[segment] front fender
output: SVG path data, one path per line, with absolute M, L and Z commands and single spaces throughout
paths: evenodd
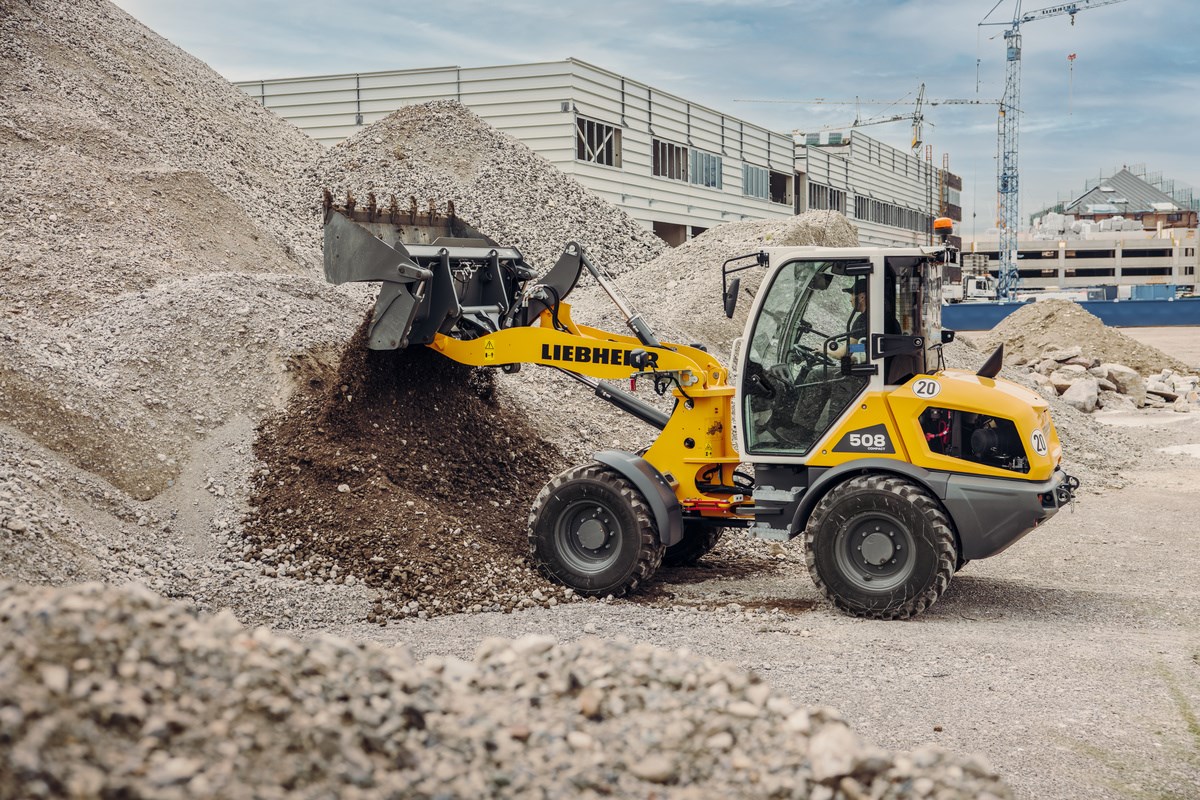
M 594 460 L 615 470 L 632 483 L 646 499 L 654 515 L 660 541 L 665 547 L 677 544 L 683 537 L 682 509 L 674 492 L 661 473 L 645 459 L 627 452 L 614 450 L 604 450 L 593 455 Z

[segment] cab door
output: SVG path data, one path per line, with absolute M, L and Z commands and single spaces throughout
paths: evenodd
M 868 387 L 870 375 L 878 370 L 870 361 L 871 310 L 870 299 L 869 283 L 873 268 L 871 260 L 860 257 L 855 259 L 799 258 L 786 261 L 764 283 L 749 320 L 739 378 L 739 421 L 742 454 L 749 460 L 777 461 L 805 458 L 814 446 Z

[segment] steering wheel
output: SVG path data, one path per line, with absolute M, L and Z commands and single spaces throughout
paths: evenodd
M 788 357 L 795 362 L 802 363 L 810 367 L 819 365 L 828 366 L 833 366 L 837 364 L 824 350 L 808 346 L 797 341 L 793 344 Z M 829 337 L 825 337 L 827 342 Z

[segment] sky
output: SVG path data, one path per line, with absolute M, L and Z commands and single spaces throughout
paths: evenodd
M 416 3 L 405 0 L 117 0 L 115 4 L 231 81 L 444 66 L 469 67 L 579 59 L 721 112 L 779 131 L 808 130 L 912 112 L 918 87 L 925 83 L 927 99 L 999 99 L 1007 77 L 1003 30 L 1013 19 L 1019 0 L 483 0 L 450 0 Z M 1200 190 L 1200 0 L 1073 0 L 1081 9 L 1072 26 L 1068 14 L 1023 23 L 1019 156 L 1022 216 L 1082 193 L 1085 183 L 1135 163 Z M 939 166 L 947 153 L 951 170 L 963 177 L 964 236 L 996 225 L 997 109 L 986 104 L 927 106 L 924 135 Z M 901 149 L 909 148 L 911 123 L 899 121 L 862 127 L 864 133 Z M 1063 4 L 1063 0 L 1023 0 L 1023 14 Z M 883 101 L 859 106 L 804 102 L 816 99 Z

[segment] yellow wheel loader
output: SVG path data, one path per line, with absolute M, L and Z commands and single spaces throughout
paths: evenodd
M 537 497 L 528 517 L 529 554 L 545 574 L 585 595 L 622 595 L 648 582 L 661 564 L 689 564 L 713 547 L 725 528 L 740 527 L 755 536 L 783 542 L 801 536 L 814 585 L 838 608 L 856 616 L 893 619 L 916 615 L 935 603 L 962 564 L 1003 551 L 1072 500 L 1079 483 L 1060 469 L 1061 447 L 1044 398 L 998 377 L 1002 348 L 976 373 L 945 368 L 941 350 L 954 334 L 940 329 L 941 270 L 955 256 L 951 248 L 775 248 L 728 261 L 722 267 L 725 313 L 733 316 L 743 269 L 765 269 L 742 336 L 734 345 L 735 383 L 725 365 L 701 346 L 661 341 L 578 244 L 569 243 L 554 266 L 540 277 L 515 248 L 498 245 L 447 211 L 369 202 L 336 204 L 326 191 L 324 239 L 325 274 L 329 282 L 378 281 L 381 285 L 370 328 L 370 348 L 427 346 L 462 364 L 516 371 L 526 364 L 549 366 L 574 377 L 601 397 L 661 431 L 642 453 L 606 451 L 550 480 Z M 573 321 L 567 297 L 585 269 L 611 298 L 628 323 L 628 334 L 599 330 Z M 640 381 L 674 402 L 669 414 L 618 386 Z

